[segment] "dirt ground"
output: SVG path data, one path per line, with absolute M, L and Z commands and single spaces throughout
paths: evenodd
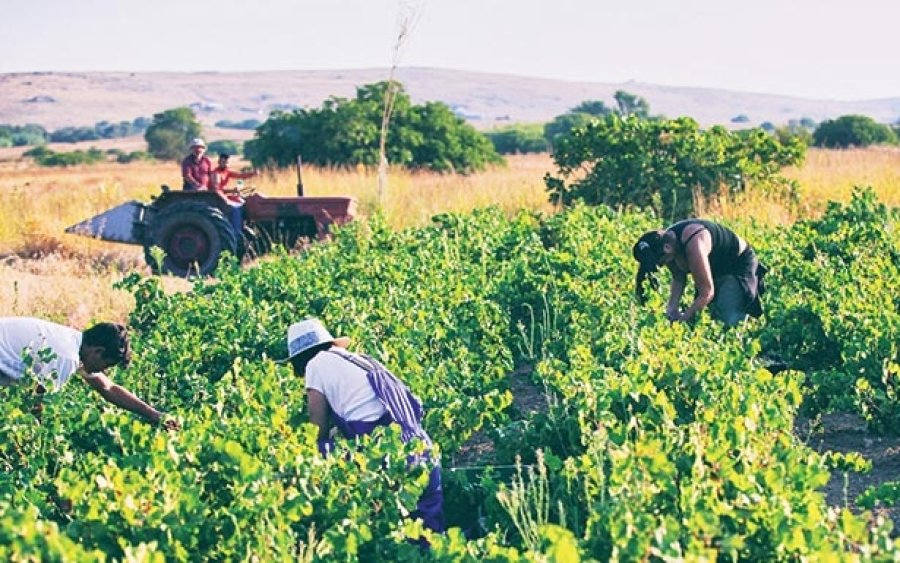
M 843 453 L 857 452 L 872 464 L 871 470 L 865 473 L 850 473 L 846 475 L 846 492 L 845 488 L 845 475 L 841 472 L 834 472 L 824 490 L 829 506 L 847 506 L 856 513 L 860 511 L 854 500 L 869 487 L 892 481 L 900 480 L 900 437 L 885 437 L 876 435 L 868 430 L 864 421 L 857 415 L 849 413 L 836 413 L 821 416 L 816 421 L 798 417 L 795 426 L 795 434 L 817 452 L 833 451 Z M 891 518 L 894 523 L 894 536 L 900 532 L 900 507 L 878 508 L 876 512 Z
M 868 430 L 864 421 L 857 415 L 849 413 L 835 413 L 822 416 L 812 420 L 800 417 L 795 421 L 795 435 L 817 452 L 858 453 L 873 464 L 871 470 L 865 473 L 850 473 L 834 472 L 823 491 L 830 506 L 839 507 L 848 506 L 855 514 L 862 511 L 855 504 L 856 498 L 869 487 L 892 481 L 900 480 L 900 437 L 886 437 L 876 435 Z M 531 380 L 531 367 L 523 366 L 510 374 L 510 388 L 514 398 L 512 408 L 518 419 L 528 418 L 536 412 L 547 411 L 548 399 L 545 390 Z M 478 432 L 462 446 L 458 454 L 451 459 L 449 466 L 474 466 L 494 463 L 494 444 L 486 432 Z M 890 518 L 894 521 L 894 535 L 900 535 L 900 507 L 888 508 L 877 508 L 875 512 Z

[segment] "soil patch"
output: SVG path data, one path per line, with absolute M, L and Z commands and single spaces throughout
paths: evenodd
M 534 382 L 531 377 L 532 367 L 524 364 L 509 374 L 509 387 L 513 397 L 513 402 L 510 408 L 510 415 L 513 420 L 528 420 L 537 413 L 547 412 L 549 405 L 547 391 L 544 387 Z M 495 444 L 488 431 L 482 430 L 472 435 L 460 448 L 458 452 L 450 460 L 450 467 L 481 466 L 495 464 Z
M 850 473 L 834 472 L 823 491 L 830 506 L 842 507 L 846 506 L 857 514 L 863 510 L 856 505 L 855 499 L 869 487 L 900 479 L 900 437 L 891 437 L 879 436 L 869 431 L 863 419 L 853 413 L 833 413 L 813 419 L 798 417 L 795 424 L 795 434 L 815 451 L 822 453 L 829 451 L 844 453 L 858 453 L 872 464 L 871 471 L 864 473 Z M 900 531 L 900 507 L 878 508 L 873 511 L 891 518 L 894 523 L 894 535 Z

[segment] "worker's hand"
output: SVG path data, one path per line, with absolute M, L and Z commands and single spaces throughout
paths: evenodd
M 683 314 L 679 309 L 675 308 L 676 309 L 666 309 L 666 316 L 668 320 L 675 322 L 683 319 Z
M 180 423 L 174 418 L 167 415 L 163 413 L 159 413 L 158 418 L 153 422 L 157 425 L 161 426 L 167 430 L 179 430 L 181 427 Z
M 168 418 L 163 422 L 162 426 L 168 430 L 176 431 L 181 429 L 180 423 L 176 420 L 172 418 Z

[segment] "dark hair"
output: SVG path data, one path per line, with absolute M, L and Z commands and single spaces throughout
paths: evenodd
M 664 253 L 664 231 L 655 230 L 644 233 L 635 244 L 632 251 L 634 257 L 639 263 L 636 279 L 635 293 L 639 303 L 643 304 L 645 300 L 644 293 L 644 283 L 649 277 L 652 289 L 658 289 L 658 282 L 653 275 L 657 270 L 659 262 Z
M 218 158 L 221 159 L 226 159 L 230 158 L 231 155 L 228 153 L 227 153 L 222 152 L 218 153 Z
M 293 357 L 290 361 L 296 375 L 304 376 L 307 365 L 311 359 L 319 353 L 330 348 L 334 344 L 331 342 L 326 342 L 314 346 Z
M 128 334 L 124 326 L 112 323 L 99 323 L 84 331 L 82 338 L 82 346 L 100 346 L 103 350 L 103 358 L 115 362 L 112 364 L 127 367 L 131 359 L 131 352 Z

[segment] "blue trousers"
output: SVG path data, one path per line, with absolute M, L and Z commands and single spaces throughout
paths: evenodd
M 710 305 L 710 312 L 713 317 L 728 327 L 732 327 L 743 321 L 746 317 L 749 303 L 743 287 L 735 275 L 727 275 L 714 280 L 715 292 L 714 300 Z
M 243 214 L 243 210 L 242 206 L 229 206 L 231 210 L 230 215 L 230 219 L 231 225 L 236 237 L 236 239 L 240 245 L 242 234 Z

